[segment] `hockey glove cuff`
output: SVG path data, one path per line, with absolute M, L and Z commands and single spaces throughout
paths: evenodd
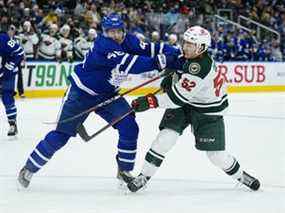
M 149 95 L 138 97 L 138 98 L 133 100 L 131 104 L 135 112 L 142 112 L 147 110 L 151 108 L 155 108 L 159 106 L 158 105 L 157 98 L 152 94 L 147 94 Z
M 167 65 L 167 61 L 165 60 L 167 60 L 165 55 L 163 54 L 159 54 L 156 56 L 156 60 L 157 66 L 159 71 L 161 71 L 165 69 Z

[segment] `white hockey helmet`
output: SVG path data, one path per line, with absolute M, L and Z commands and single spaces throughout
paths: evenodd
M 198 48 L 197 49 L 197 53 L 201 54 L 202 53 L 206 51 L 211 44 L 211 36 L 208 30 L 200 26 L 193 26 L 186 30 L 184 34 L 183 35 L 183 39 L 184 41 L 196 44 Z

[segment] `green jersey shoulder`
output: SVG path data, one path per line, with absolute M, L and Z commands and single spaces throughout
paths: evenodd
M 202 79 L 204 79 L 212 69 L 212 66 L 215 66 L 215 62 L 214 61 L 208 53 L 206 52 L 200 58 L 192 59 L 187 59 L 183 66 L 183 73 L 188 73 L 195 76 L 199 77 Z

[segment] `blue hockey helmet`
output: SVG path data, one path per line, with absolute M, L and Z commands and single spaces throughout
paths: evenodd
M 125 25 L 120 15 L 116 13 L 112 13 L 104 17 L 103 18 L 101 23 L 103 31 L 105 32 L 110 29 L 123 29 L 123 30 L 125 29 Z

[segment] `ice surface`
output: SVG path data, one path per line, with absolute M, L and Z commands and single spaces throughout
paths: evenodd
M 116 143 L 118 136 L 115 130 L 109 129 L 88 143 L 84 143 L 80 138 L 74 138 L 61 150 L 54 157 L 39 173 L 35 175 L 28 191 L 17 191 L 16 182 L 16 176 L 19 170 L 24 164 L 29 154 L 36 145 L 53 126 L 43 124 L 43 121 L 55 120 L 62 99 L 35 99 L 19 100 L 17 103 L 19 115 L 19 135 L 17 140 L 9 140 L 6 136 L 7 126 L 3 106 L 0 110 L 0 213 L 74 213 L 150 213 L 154 212 L 173 213 L 193 212 L 198 213 L 216 212 L 221 213 L 243 213 L 264 212 L 281 213 L 285 212 L 285 93 L 280 93 L 258 94 L 230 94 L 230 108 L 227 116 L 225 116 L 226 126 L 227 150 L 235 156 L 246 171 L 259 178 L 262 184 L 261 190 L 257 192 L 252 192 L 243 187 L 236 187 L 236 182 L 212 165 L 203 152 L 195 150 L 194 141 L 190 128 L 185 131 L 174 148 L 168 155 L 164 163 L 158 172 L 153 178 L 146 190 L 136 194 L 127 194 L 117 188 L 115 155 L 116 151 Z M 139 147 L 135 172 L 137 174 L 142 166 L 144 155 L 158 132 L 158 125 L 164 110 L 150 110 L 144 113 L 136 114 L 140 129 Z M 106 123 L 92 113 L 85 124 L 91 134 Z

